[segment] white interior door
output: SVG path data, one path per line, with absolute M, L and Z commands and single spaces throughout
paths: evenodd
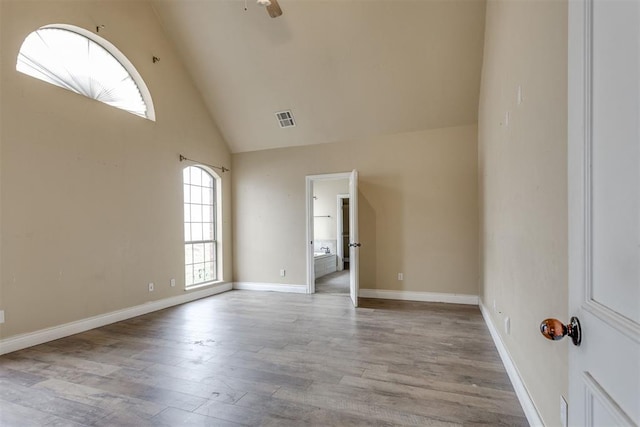
M 569 354 L 569 426 L 639 426 L 640 420 L 640 110 L 640 2 L 636 0 L 583 0 L 569 2 L 569 287 L 570 314 L 580 319 L 582 330 L 581 346 L 571 346 Z
M 350 263 L 350 296 L 353 303 L 354 307 L 358 307 L 359 277 L 359 249 L 360 245 L 359 241 L 358 224 L 358 174 L 357 170 L 352 170 L 349 180 L 349 190 L 350 196 L 349 211 L 350 255 L 349 253 Z

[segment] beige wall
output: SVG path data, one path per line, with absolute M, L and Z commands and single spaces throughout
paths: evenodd
M 5 310 L 7 319 L 0 332 L 2 338 L 64 323 L 184 293 L 182 180 L 181 171 L 185 164 L 178 161 L 178 153 L 210 163 L 229 166 L 231 155 L 147 2 L 41 1 L 2 1 L 1 44 L 2 65 L 1 122 L 1 240 L 2 278 L 0 308 Z M 155 123 L 15 72 L 16 57 L 23 39 L 33 30 L 50 23 L 66 23 L 92 30 L 101 23 L 106 27 L 99 33 L 120 49 L 132 62 L 146 81 L 154 100 L 157 119 Z M 224 199 L 224 280 L 231 280 L 230 174 L 223 176 Z M 147 282 L 156 282 L 156 292 L 148 293 Z M 178 279 L 176 288 L 169 287 L 170 277 Z M 151 60 L 154 54 L 162 60 L 154 65 Z
M 491 315 L 546 425 L 560 425 L 559 397 L 567 394 L 567 342 L 554 343 L 546 340 L 539 333 L 538 325 L 544 318 L 551 317 L 567 320 L 567 113 L 567 3 L 563 1 L 490 1 L 487 5 L 487 13 L 484 62 L 481 89 L 479 121 L 479 171 L 481 298 Z M 503 319 L 508 316 L 511 320 L 511 334 L 504 333 Z M 523 103 L 517 104 L 517 87 L 522 86 Z M 508 127 L 504 117 L 507 111 L 511 114 Z
M 477 130 L 476 125 L 378 137 L 356 141 L 233 154 L 234 280 L 239 281 L 296 284 L 306 284 L 305 175 L 346 172 L 356 169 L 360 172 L 359 210 L 361 253 L 360 287 L 366 288 L 472 294 L 477 294 Z M 279 277 L 279 268 L 287 268 L 287 277 Z M 397 272 L 403 272 L 405 281 L 397 281 Z

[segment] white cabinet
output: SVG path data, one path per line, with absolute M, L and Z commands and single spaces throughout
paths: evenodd
M 316 279 L 331 273 L 337 271 L 337 259 L 335 254 L 323 254 L 325 255 L 314 256 L 314 263 L 315 277 Z

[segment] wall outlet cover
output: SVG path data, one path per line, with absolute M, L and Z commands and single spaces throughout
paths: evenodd
M 4 323 L 5 321 L 5 315 L 4 310 L 0 310 L 0 324 Z
M 398 272 L 397 277 L 399 281 L 403 281 L 403 273 L 399 273 Z
M 170 285 L 171 287 L 175 287 L 176 285 L 176 281 L 173 277 L 171 280 L 170 278 Z
M 153 284 L 152 282 L 148 284 L 148 288 L 149 292 L 155 291 L 154 290 L 154 282 Z

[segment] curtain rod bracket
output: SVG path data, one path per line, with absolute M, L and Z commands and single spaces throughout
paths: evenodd
M 228 172 L 231 170 L 223 166 L 216 166 L 190 159 L 185 156 L 181 154 L 179 154 L 179 160 L 180 162 L 187 161 L 195 163 L 204 165 L 212 168 L 221 170 L 222 173 Z

